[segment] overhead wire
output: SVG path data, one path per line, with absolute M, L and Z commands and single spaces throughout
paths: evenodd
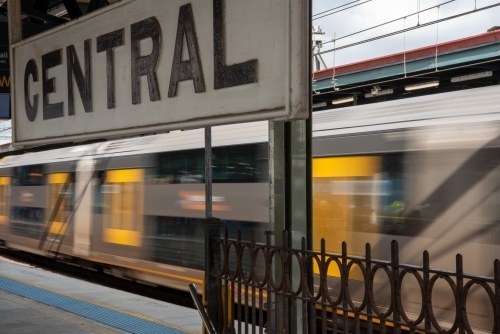
M 330 11 L 332 11 L 339 8 L 347 6 L 347 5 L 361 1 L 363 0 L 356 0 L 351 2 L 350 2 L 343 5 L 339 6 L 326 10 L 325 11 L 314 14 L 311 16 L 313 17 L 326 13 Z
M 312 19 L 315 20 L 328 16 L 341 12 L 354 7 L 364 4 L 368 2 L 372 1 L 374 0 L 367 0 L 363 2 L 362 3 L 356 4 L 352 6 L 345 8 L 339 10 L 331 13 L 325 14 L 325 15 L 314 18 Z
M 392 36 L 410 31 L 421 28 L 431 25 L 450 20 L 455 19 L 459 17 L 472 14 L 481 11 L 489 9 L 500 6 L 500 2 L 495 4 L 473 10 L 444 18 L 422 24 L 415 26 L 403 29 L 404 30 L 395 31 L 387 34 L 381 35 L 364 40 L 331 49 L 320 52 L 319 54 L 324 54 L 351 47 L 370 42 Z
M 336 38 L 337 41 L 357 34 L 365 32 L 369 30 L 373 29 L 404 19 L 408 17 L 413 16 L 418 14 L 438 7 L 455 1 L 457 0 L 450 0 L 445 2 L 444 2 L 435 6 L 430 7 L 422 10 L 418 12 L 412 13 L 383 23 L 352 33 Z M 326 44 L 333 42 L 334 41 L 327 41 L 322 43 L 323 45 Z

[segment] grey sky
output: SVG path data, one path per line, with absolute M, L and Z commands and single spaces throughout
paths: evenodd
M 379 40 L 341 50 L 335 51 L 335 64 L 340 65 L 403 51 L 406 45 L 407 50 L 435 44 L 437 39 L 439 43 L 483 33 L 494 25 L 500 25 L 500 6 L 481 11 L 455 19 L 439 23 L 438 27 L 433 25 Z M 417 12 L 419 1 L 421 10 L 444 3 L 450 0 L 372 0 L 363 4 L 320 19 L 313 20 L 313 25 L 320 26 L 326 32 L 325 39 L 330 41 L 336 33 L 337 38 L 404 16 Z M 433 21 L 438 19 L 438 8 L 421 13 L 419 18 L 415 15 L 399 21 L 340 40 L 335 43 L 337 47 L 385 34 L 413 26 Z M 495 4 L 500 2 L 499 0 L 456 0 L 439 7 L 439 19 L 474 10 L 476 4 L 478 9 Z M 313 0 L 313 14 L 346 4 L 355 0 Z M 327 67 L 333 67 L 333 53 L 323 54 Z M 323 45 L 322 52 L 333 48 L 333 42 Z M 362 0 L 357 3 L 368 1 Z

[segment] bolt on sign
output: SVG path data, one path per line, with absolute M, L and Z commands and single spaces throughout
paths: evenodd
M 268 0 L 195 0 L 191 2 L 172 0 L 125 0 L 15 44 L 11 48 L 13 64 L 14 124 L 13 141 L 15 145 L 29 145 L 148 133 L 267 119 L 282 120 L 302 119 L 307 117 L 309 104 L 309 5 L 307 0 L 272 1 Z

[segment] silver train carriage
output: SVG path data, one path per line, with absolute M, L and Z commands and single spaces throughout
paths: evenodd
M 363 255 L 366 242 L 371 243 L 374 258 L 389 260 L 391 239 L 399 241 L 401 262 L 421 265 L 423 250 L 431 252 L 431 267 L 454 270 L 455 254 L 462 253 L 467 273 L 492 276 L 493 262 L 500 254 L 500 101 L 499 86 L 482 88 L 316 112 L 313 116 L 313 191 L 314 195 L 313 248 L 319 250 L 321 238 L 325 238 L 328 252 L 339 253 L 341 242 L 346 241 L 350 255 Z M 189 282 L 202 283 L 204 195 L 203 130 L 190 130 L 5 157 L 0 163 L 0 238 L 6 246 L 40 254 L 55 252 L 69 260 L 102 267 L 113 274 L 185 290 Z M 259 242 L 264 239 L 264 231 L 269 230 L 267 122 L 213 127 L 213 214 L 223 219 L 233 237 L 240 229 L 246 239 L 254 229 Z M 468 310 L 470 323 L 477 330 L 492 330 L 493 315 L 485 296 L 478 290 L 469 300 Z M 435 315 L 445 324 L 453 320 L 455 312 L 450 288 L 439 284 L 433 295 Z M 421 298 L 416 283 L 408 279 L 403 286 L 404 306 L 407 313 L 418 313 Z M 382 276 L 375 291 L 382 306 L 389 304 Z M 360 281 L 358 289 L 353 283 L 352 295 L 360 297 L 363 292 Z M 329 274 L 334 281 L 338 274 L 333 269 Z

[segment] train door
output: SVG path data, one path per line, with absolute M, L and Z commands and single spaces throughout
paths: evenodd
M 75 191 L 75 196 L 76 200 L 75 207 L 74 237 L 73 254 L 84 256 L 89 256 L 91 245 L 92 223 L 92 201 L 93 189 L 92 178 L 94 171 L 94 160 L 90 157 L 86 157 L 77 162 L 77 169 Z
M 67 234 L 72 216 L 73 202 L 73 178 L 72 173 L 53 173 L 48 175 L 47 181 L 48 195 L 48 209 L 46 213 L 47 224 L 46 231 L 48 232 L 47 236 L 45 249 L 49 251 L 59 251 L 60 247 L 63 242 L 70 244 L 71 240 L 65 239 L 65 235 Z
M 138 247 L 142 246 L 143 216 L 144 180 L 144 171 L 141 169 L 125 169 L 123 170 L 111 170 L 106 172 L 103 188 L 104 197 L 103 240 L 105 242 L 129 246 L 134 246 Z
M 314 158 L 313 163 L 313 244 L 314 250 L 319 251 L 321 247 L 321 239 L 324 238 L 326 242 L 326 253 L 341 253 L 342 241 L 347 243 L 349 252 L 354 252 L 355 233 L 374 232 L 378 228 L 376 210 L 378 203 L 377 189 L 380 185 L 381 156 L 354 156 L 352 157 L 330 157 Z M 340 271 L 333 265 L 329 270 L 329 275 L 338 276 Z
M 9 222 L 10 196 L 11 191 L 10 186 L 11 181 L 10 177 L 0 177 L 0 225 L 7 227 Z

